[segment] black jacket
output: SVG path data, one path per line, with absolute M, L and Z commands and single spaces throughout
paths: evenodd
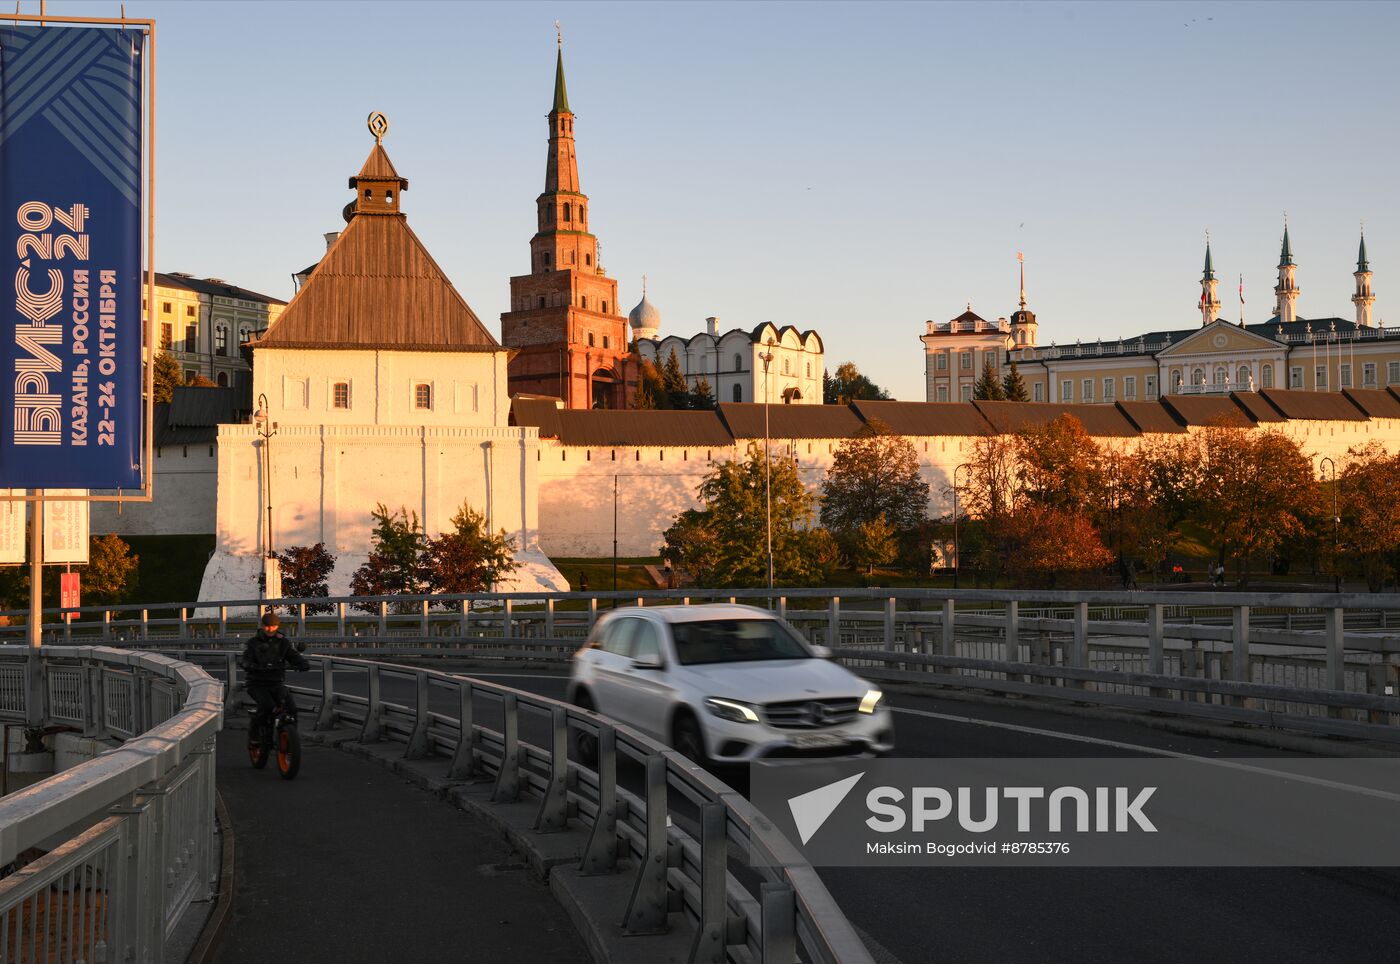
M 261 629 L 247 642 L 241 658 L 241 666 L 246 675 L 246 682 L 251 685 L 264 684 L 276 684 L 284 682 L 287 665 L 291 665 L 298 670 L 305 671 L 310 669 L 310 663 L 281 632 L 267 633 L 265 629 Z

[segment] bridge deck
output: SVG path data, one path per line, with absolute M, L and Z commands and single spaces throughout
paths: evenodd
M 246 729 L 225 730 L 218 739 L 218 786 L 230 816 L 236 840 L 234 904 L 215 959 L 223 964 L 268 959 L 304 962 L 343 962 L 498 960 L 569 962 L 589 960 L 572 925 L 545 885 L 529 877 L 523 860 L 499 837 L 463 813 L 373 764 L 328 748 L 307 745 L 301 775 L 292 783 L 281 780 L 272 764 L 258 772 L 246 762 Z

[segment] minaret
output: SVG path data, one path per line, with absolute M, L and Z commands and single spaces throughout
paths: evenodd
M 1203 326 L 1209 325 L 1218 318 L 1222 307 L 1218 295 L 1218 280 L 1214 270 L 1208 234 L 1207 239 L 1203 274 L 1200 282 L 1202 289 L 1199 305 L 1202 315 L 1202 322 Z
M 625 407 L 631 401 L 635 369 L 629 354 L 628 320 L 618 312 L 616 281 L 606 276 L 599 262 L 599 241 L 589 230 L 589 198 L 581 192 L 575 149 L 574 120 L 566 88 L 561 39 L 557 55 L 552 106 L 547 115 L 549 131 L 544 190 L 536 199 L 537 229 L 530 241 L 530 273 L 511 278 L 511 310 L 502 314 L 502 343 L 518 350 L 509 364 L 510 391 L 556 395 L 570 408 Z
M 1351 298 L 1356 310 L 1356 324 L 1361 327 L 1371 327 L 1372 306 L 1376 298 L 1372 288 L 1372 275 L 1367 257 L 1363 230 L 1359 248 L 1357 269 L 1354 273 L 1356 292 Z
M 1014 347 L 1031 347 L 1036 345 L 1038 327 L 1035 314 L 1027 310 L 1027 305 L 1024 276 L 1024 257 L 1022 252 L 1017 252 L 1017 258 L 1020 268 L 1020 285 L 1019 308 L 1010 318 Z
M 1293 258 L 1286 219 L 1282 242 L 1280 260 L 1278 267 L 1279 279 L 1275 288 L 1276 298 L 1276 312 L 1280 323 L 1287 323 L 1296 320 L 1296 303 L 1299 292 L 1296 282 L 1296 267 Z

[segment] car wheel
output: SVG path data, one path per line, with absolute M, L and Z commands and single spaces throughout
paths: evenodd
M 596 734 L 580 726 L 574 730 L 574 746 L 576 758 L 582 765 L 591 768 L 596 768 L 598 760 L 598 739 Z M 572 702 L 581 709 L 594 710 L 593 702 L 586 690 L 580 690 Z
M 673 734 L 672 745 L 677 751 L 702 767 L 709 764 L 700 724 L 690 712 L 681 712 L 677 717 L 673 726 Z

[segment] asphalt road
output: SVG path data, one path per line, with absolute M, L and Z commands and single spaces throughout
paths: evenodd
M 1346 962 L 1400 959 L 1400 874 L 1389 869 L 961 868 L 869 869 L 823 868 L 820 876 L 881 960 L 908 962 L 1168 962 Z M 1022 700 L 990 705 L 936 697 L 889 694 L 896 716 L 898 757 L 1086 757 L 1180 754 L 1210 758 L 1296 757 L 1301 755 L 1224 739 L 1174 734 L 1139 724 L 1063 715 Z M 566 681 L 560 671 L 493 673 L 462 668 L 461 673 L 561 699 Z M 409 683 L 385 676 L 384 699 L 412 703 Z M 539 740 L 533 721 L 522 718 L 522 739 Z M 719 774 L 742 791 L 746 776 L 742 771 Z M 434 709 L 451 711 L 445 692 Z M 1345 819 L 1343 814 L 1318 814 L 1318 820 Z M 346 692 L 358 689 L 347 675 Z

